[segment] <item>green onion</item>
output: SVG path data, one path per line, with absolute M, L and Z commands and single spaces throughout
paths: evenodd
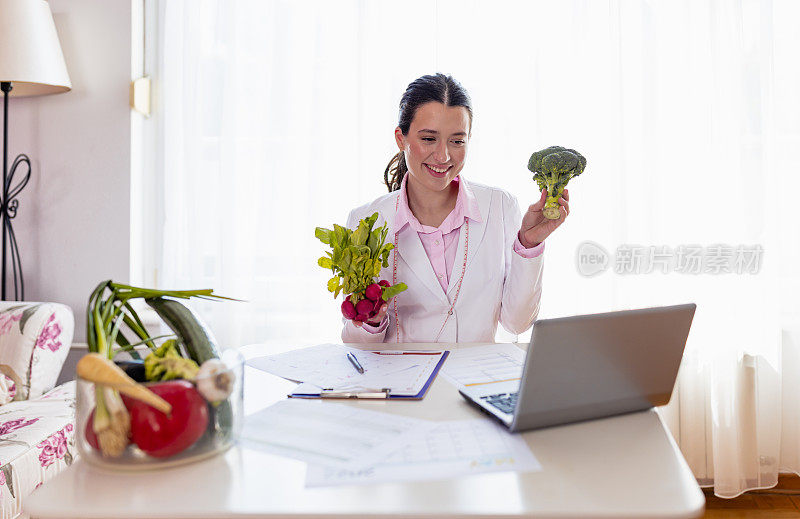
M 90 352 L 99 353 L 111 359 L 118 351 L 128 351 L 135 355 L 133 346 L 145 343 L 152 350 L 156 348 L 154 337 L 150 336 L 137 313 L 131 305 L 129 300 L 162 297 L 171 297 L 183 299 L 196 298 L 238 301 L 239 300 L 214 294 L 212 289 L 178 290 L 164 290 L 136 287 L 107 280 L 100 283 L 90 295 L 87 308 L 87 341 Z M 120 328 L 123 323 L 142 341 L 132 345 Z M 116 343 L 122 348 L 111 348 Z

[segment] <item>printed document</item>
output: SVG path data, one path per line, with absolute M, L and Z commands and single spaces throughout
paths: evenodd
M 504 381 L 521 379 L 525 358 L 525 352 L 513 344 L 492 344 L 484 346 L 479 346 L 455 350 L 451 352 L 440 374 L 459 389 L 472 386 Z
M 280 354 L 255 358 L 248 361 L 248 365 L 287 379 L 304 383 L 302 387 L 297 388 L 294 393 L 318 393 L 323 388 L 342 390 L 359 389 L 378 390 L 390 388 L 393 395 L 416 395 L 421 391 L 432 375 L 444 352 L 423 352 L 383 351 L 377 352 L 363 351 L 336 344 L 324 344 Z M 365 373 L 359 373 L 347 358 L 347 352 L 353 352 Z
M 283 378 L 298 382 L 307 382 L 317 384 L 321 384 L 331 380 L 341 381 L 354 372 L 353 367 L 346 358 L 347 349 L 342 345 L 332 344 L 323 344 L 278 354 L 253 358 L 248 360 L 247 365 Z
M 307 487 L 376 483 L 381 482 L 442 479 L 480 473 L 510 471 L 524 472 L 541 470 L 541 466 L 520 435 L 512 435 L 503 427 L 489 420 L 474 419 L 436 423 L 432 429 L 417 435 L 402 448 L 375 464 L 359 469 L 341 468 L 316 464 L 308 466 L 306 481 Z
M 362 409 L 350 406 L 319 401 L 297 400 L 291 399 L 279 402 L 252 415 L 246 416 L 239 443 L 244 447 L 289 457 L 322 465 L 356 470 L 363 467 L 373 465 L 407 443 L 412 435 L 427 431 L 433 425 L 428 421 Z

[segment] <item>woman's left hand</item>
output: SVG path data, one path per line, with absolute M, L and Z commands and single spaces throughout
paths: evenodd
M 546 200 L 546 190 L 543 189 L 539 200 L 534 204 L 530 206 L 523 218 L 520 230 L 518 236 L 521 243 L 525 248 L 531 248 L 537 246 L 542 242 L 557 228 L 562 225 L 569 214 L 569 196 L 568 189 L 565 188 L 561 197 L 557 200 L 561 207 L 559 208 L 560 218 L 556 220 L 546 219 L 542 213 Z

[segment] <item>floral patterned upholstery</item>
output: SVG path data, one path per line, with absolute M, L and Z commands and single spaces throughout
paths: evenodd
M 70 381 L 33 400 L 12 402 L 0 407 L 0 519 L 10 519 L 20 515 L 23 499 L 39 486 L 53 477 L 73 462 L 75 455 L 74 411 L 75 407 L 75 381 Z
M 13 382 L 15 394 L 14 400 L 25 400 L 38 397 L 54 387 L 72 340 L 74 321 L 71 309 L 67 305 L 52 303 L 0 302 L 0 373 Z M 0 401 L 5 396 L 0 393 Z
M 70 382 L 54 388 L 72 341 L 74 318 L 70 308 L 60 303 L 0 302 L 0 519 L 14 518 L 20 514 L 23 499 L 37 487 L 57 474 L 74 461 L 74 428 L 75 382 Z

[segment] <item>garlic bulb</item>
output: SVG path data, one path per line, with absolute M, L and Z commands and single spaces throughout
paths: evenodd
M 195 379 L 198 390 L 206 400 L 213 403 L 221 401 L 225 399 L 232 393 L 235 380 L 235 375 L 221 359 L 209 359 L 201 365 Z

